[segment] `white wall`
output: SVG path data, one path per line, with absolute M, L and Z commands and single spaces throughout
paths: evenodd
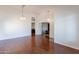
M 40 35 L 41 33 L 41 29 L 42 31 L 41 26 L 41 22 L 47 22 L 51 23 L 50 24 L 50 37 L 52 37 L 53 39 L 54 35 L 53 32 L 54 34 L 54 28 L 52 27 L 54 27 L 53 23 L 52 19 L 53 21 L 53 15 L 52 11 L 53 13 L 52 9 L 51 8 L 49 8 L 49 5 L 48 7 L 44 6 L 43 7 L 41 6 L 26 6 L 26 10 L 25 8 L 24 12 L 25 10 L 24 15 L 26 16 L 26 20 L 20 20 L 21 14 L 21 6 L 0 6 L 0 40 L 10 39 L 13 38 L 27 36 L 31 36 L 31 17 L 35 17 L 36 21 L 35 21 L 36 35 Z M 48 21 L 48 13 L 48 9 L 50 9 L 51 9 L 51 16 L 50 14 L 49 17 L 50 15 L 50 20 Z
M 1 27 L 0 32 L 0 40 L 13 38 L 25 36 L 30 36 L 31 34 L 31 19 L 30 21 L 31 17 L 29 15 L 26 20 L 20 20 L 19 17 L 13 17 L 6 19 L 2 21 L 0 19 L 0 29 Z
M 78 15 L 79 17 L 79 12 L 77 8 L 79 6 L 59 6 L 57 7 L 55 13 L 56 11 L 55 18 L 55 35 L 54 33 L 55 38 L 55 42 L 57 42 L 57 43 L 65 45 L 76 49 L 79 49 L 79 29 L 78 31 L 79 27 L 79 23 L 78 25 L 79 21 L 78 23 L 79 18 Z
M 11 6 L 13 7 L 9 6 L 0 6 L 0 40 L 10 39 L 13 38 L 27 36 L 31 36 L 31 17 L 36 16 L 34 13 L 25 13 L 26 19 L 27 20 L 22 20 L 20 19 L 21 15 L 21 10 L 20 12 L 19 5 L 16 9 L 15 7 L 17 6 Z

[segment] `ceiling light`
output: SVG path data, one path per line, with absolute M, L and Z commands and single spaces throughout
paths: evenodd
M 50 10 L 48 10 L 48 16 L 47 21 L 50 22 Z
M 21 17 L 19 18 L 22 20 L 26 20 L 26 17 L 24 15 L 24 9 L 25 5 L 22 5 Z

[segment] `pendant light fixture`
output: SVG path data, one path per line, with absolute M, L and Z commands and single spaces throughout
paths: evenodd
M 21 14 L 20 20 L 21 19 L 22 20 L 26 20 L 26 17 L 24 15 L 24 9 L 25 5 L 22 5 L 21 9 L 22 7 Z
M 47 19 L 49 23 L 50 21 L 50 10 L 48 10 L 48 19 Z

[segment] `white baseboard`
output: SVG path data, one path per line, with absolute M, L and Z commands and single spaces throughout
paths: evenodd
M 0 40 L 4 40 L 16 38 L 28 36 L 32 36 L 30 35 L 25 34 L 22 34 L 18 35 L 8 36 L 0 37 Z
M 69 45 L 57 42 L 54 43 L 57 43 L 61 45 L 69 47 L 73 49 L 79 50 L 79 48 L 77 48 L 70 46 Z

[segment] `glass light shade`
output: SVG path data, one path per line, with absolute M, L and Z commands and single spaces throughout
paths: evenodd
M 22 16 L 21 18 L 20 16 L 20 20 L 26 20 L 26 17 Z
M 48 18 L 47 21 L 50 22 L 50 18 Z

